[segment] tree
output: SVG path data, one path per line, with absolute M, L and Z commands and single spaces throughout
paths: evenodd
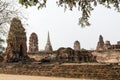
M 6 33 L 6 24 L 9 24 L 12 19 L 12 18 L 17 17 L 21 17 L 19 13 L 21 13 L 20 10 L 20 9 L 15 8 L 17 7 L 14 3 L 13 5 L 14 1 L 15 0 L 4 1 L 6 0 L 0 0 L 0 36 Z
M 82 12 L 82 15 L 79 19 L 79 23 L 82 27 L 87 26 L 89 26 L 90 25 L 89 20 L 91 13 L 92 9 L 93 11 L 94 9 L 98 4 L 101 5 L 102 5 L 108 8 L 114 7 L 116 11 L 120 12 L 118 11 L 120 11 L 120 6 L 119 8 L 120 2 L 120 0 L 58 0 L 57 2 L 58 6 L 64 7 L 65 11 L 68 7 L 72 12 L 73 8 L 74 7 L 78 8 L 78 10 Z M 39 5 L 38 4 L 38 9 L 41 8 L 46 7 L 46 4 L 47 0 L 19 0 L 19 4 L 20 2 L 21 4 L 27 6 L 25 7 L 32 6 L 37 6 L 38 3 Z

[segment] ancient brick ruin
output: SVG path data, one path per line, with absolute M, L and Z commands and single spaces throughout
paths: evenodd
M 58 50 L 54 51 L 53 52 L 52 46 L 50 40 L 49 31 L 48 34 L 47 42 L 45 47 L 45 51 L 39 51 L 38 53 L 38 39 L 36 33 L 32 33 L 30 37 L 29 44 L 29 53 L 35 53 L 34 55 L 32 54 L 27 54 L 26 37 L 26 33 L 24 28 L 21 23 L 21 21 L 17 18 L 13 18 L 12 22 L 11 23 L 9 32 L 7 40 L 7 44 L 5 61 L 10 62 L 20 62 L 14 64 L 6 63 L 0 64 L 0 73 L 9 74 L 13 74 L 32 75 L 47 76 L 51 76 L 68 77 L 93 79 L 98 80 L 98 79 L 103 80 L 116 80 L 120 79 L 120 66 L 119 64 L 115 65 L 111 64 L 110 58 L 115 64 L 115 61 L 113 60 L 117 60 L 116 64 L 117 63 L 120 63 L 120 41 L 117 42 L 117 44 L 111 44 L 110 41 L 105 41 L 104 43 L 102 35 L 99 36 L 99 40 L 97 45 L 96 50 L 80 50 L 80 43 L 79 41 L 75 41 L 74 44 L 74 49 L 70 48 L 59 48 Z M 3 56 L 0 56 L 0 59 L 1 63 L 4 59 Z M 106 61 L 110 62 L 110 64 L 105 64 Z M 27 62 L 29 63 L 24 63 L 23 65 L 23 62 Z M 25 60 L 30 60 L 29 62 Z M 33 59 L 34 62 L 32 62 Z M 39 56 L 39 60 L 38 58 Z M 47 65 L 46 63 L 47 61 Z
M 110 41 L 105 41 L 104 45 L 104 49 L 107 50 L 111 48 L 111 44 Z
M 105 44 L 102 36 L 101 34 L 99 37 L 99 39 L 96 49 L 97 51 L 102 50 L 120 50 L 120 41 L 117 42 L 117 44 L 111 44 L 110 41 L 105 41 Z
M 52 46 L 50 40 L 49 31 L 48 33 L 47 42 L 45 48 L 45 52 L 52 52 L 53 51 Z
M 103 50 L 104 44 L 103 38 L 101 34 L 99 37 L 99 40 L 97 44 L 96 50 Z
M 79 51 L 80 49 L 80 42 L 78 40 L 74 42 L 74 49 L 75 51 Z
M 24 28 L 21 22 L 18 18 L 13 18 L 11 23 L 9 32 L 7 40 L 7 46 L 5 54 L 6 52 L 6 61 L 9 62 L 16 62 L 20 61 L 26 57 L 27 56 L 27 52 L 26 39 L 26 33 Z
M 38 52 L 38 38 L 36 34 L 37 33 L 32 33 L 29 40 L 29 53 L 34 53 L 36 54 L 37 53 L 41 55 L 37 55 L 38 58 L 38 56 L 42 58 L 38 61 L 45 60 L 47 59 L 48 61 L 57 62 L 73 62 L 77 63 L 88 62 L 96 62 L 96 55 L 93 55 L 92 52 L 94 51 L 86 50 L 80 50 L 80 43 L 79 41 L 75 41 L 74 44 L 74 49 L 70 48 L 59 48 L 58 50 L 54 51 L 53 52 L 52 46 L 50 40 L 49 31 L 48 34 L 47 42 L 45 48 L 45 49 L 42 53 L 44 53 L 44 57 L 43 54 L 40 53 L 42 52 Z M 7 42 L 6 55 L 7 55 L 6 57 L 6 61 L 9 62 L 15 62 L 13 61 L 17 62 L 22 60 L 25 59 L 26 56 L 31 56 L 30 54 L 28 55 L 27 53 L 26 38 L 26 34 L 25 30 L 22 25 L 20 20 L 16 18 L 15 17 L 12 21 L 11 25 L 10 26 L 10 30 L 8 36 Z M 110 41 L 106 41 L 105 44 L 102 36 L 101 34 L 99 37 L 98 45 L 97 43 L 96 51 L 107 50 L 111 50 L 120 49 L 120 41 L 116 42 L 118 43 L 114 45 L 111 45 Z M 32 58 L 34 57 L 30 57 Z
M 41 59 L 38 60 L 40 61 L 49 62 L 56 63 L 54 62 L 63 63 L 67 63 L 65 62 L 69 63 L 73 62 L 71 63 L 77 63 L 92 62 L 96 62 L 96 56 L 95 56 L 91 54 L 93 52 L 91 51 L 86 51 L 88 50 L 80 51 L 76 51 L 71 48 L 59 48 L 58 50 L 51 52 L 48 53 L 44 52 L 40 52 L 39 55 L 36 56 L 36 57 L 36 61 L 38 56 L 41 57 L 44 55 L 45 57 Z M 32 55 L 29 56 L 32 57 Z M 34 56 L 35 58 L 35 55 L 33 55 Z M 45 55 L 46 53 L 46 57 Z
M 27 52 L 32 53 L 37 53 L 38 51 L 38 38 L 37 34 L 33 32 L 30 36 L 29 41 L 29 51 Z
M 117 44 L 115 44 L 111 45 L 110 49 L 119 50 L 120 50 L 120 41 L 118 41 Z
M 96 59 L 95 56 L 92 55 L 91 53 L 92 51 L 87 51 L 85 50 L 85 51 L 76 51 L 70 48 L 63 48 L 63 49 L 59 49 L 58 51 L 59 51 L 59 55 L 58 56 L 59 58 L 58 59 L 60 59 L 60 61 L 63 61 L 64 62 L 63 59 L 67 59 L 67 62 L 77 62 L 77 63 L 82 63 L 82 62 L 96 62 Z M 63 58 L 61 59 L 61 55 L 67 55 L 67 56 L 62 56 Z M 60 56 L 60 57 L 59 56 Z

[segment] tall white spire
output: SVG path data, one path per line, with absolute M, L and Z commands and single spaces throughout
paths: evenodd
M 49 30 L 48 32 L 47 43 L 46 42 L 45 51 L 47 52 L 51 52 L 53 50 L 52 47 L 50 40 Z

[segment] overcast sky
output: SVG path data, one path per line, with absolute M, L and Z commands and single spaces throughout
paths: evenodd
M 35 7 L 31 7 L 27 9 L 28 13 L 28 19 L 27 24 L 28 22 L 28 27 L 26 28 L 27 36 L 28 38 L 32 32 L 35 32 L 38 36 L 39 42 L 39 49 L 42 50 L 45 48 L 46 43 L 47 39 L 47 34 L 49 30 L 50 35 L 51 43 L 54 50 L 55 50 L 61 47 L 69 47 L 73 48 L 74 41 L 78 40 L 80 42 L 81 46 L 81 48 L 90 49 L 95 49 L 99 38 L 100 33 L 102 35 L 103 35 L 104 40 L 110 40 L 111 44 L 116 44 L 120 39 L 120 13 L 118 13 L 112 9 L 107 9 L 101 6 L 96 7 L 94 10 L 95 11 L 92 11 L 90 19 L 91 25 L 90 27 L 82 28 L 78 25 L 78 20 L 81 15 L 81 12 L 77 11 L 77 9 L 75 9 L 72 11 L 66 10 L 68 11 L 64 12 L 64 8 L 58 7 L 57 6 L 56 2 L 53 0 L 48 0 L 47 5 L 47 7 L 42 9 L 43 10 L 37 10 L 37 8 Z

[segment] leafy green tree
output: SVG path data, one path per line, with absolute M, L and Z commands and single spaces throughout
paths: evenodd
M 65 11 L 66 9 L 70 9 L 72 11 L 74 7 L 78 8 L 78 10 L 82 12 L 82 15 L 79 19 L 79 23 L 82 27 L 87 26 L 89 26 L 90 25 L 89 20 L 91 13 L 92 9 L 93 11 L 94 9 L 97 5 L 102 5 L 108 8 L 114 7 L 115 9 L 115 10 L 119 12 L 120 10 L 120 6 L 119 8 L 120 2 L 120 0 L 59 0 L 56 2 L 58 5 L 59 6 L 64 7 Z M 38 6 L 38 10 L 40 8 L 46 7 L 46 4 L 47 0 L 19 0 L 19 4 L 20 2 L 21 4 L 27 6 L 25 7 L 32 6 Z

